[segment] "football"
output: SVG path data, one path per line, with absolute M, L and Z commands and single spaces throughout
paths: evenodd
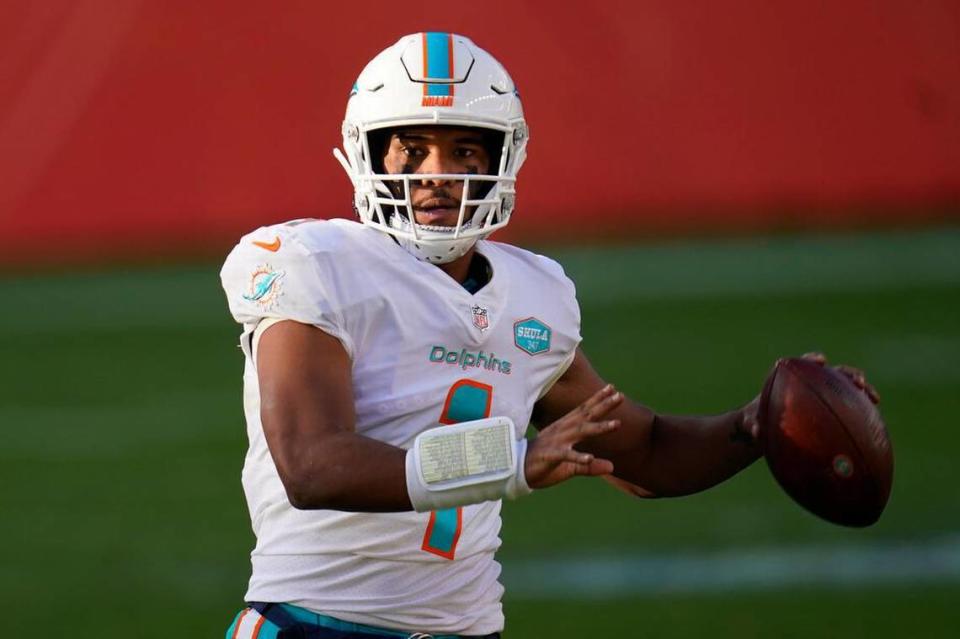
M 877 409 L 865 392 L 860 389 L 843 373 L 808 359 L 791 358 L 779 360 L 766 381 L 760 400 L 758 419 L 761 428 L 760 437 L 766 461 L 776 481 L 798 503 L 812 513 L 832 523 L 855 527 L 869 526 L 878 520 L 889 498 L 893 474 L 893 452 L 887 430 Z

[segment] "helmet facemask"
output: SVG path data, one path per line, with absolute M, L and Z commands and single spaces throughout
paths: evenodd
M 362 137 L 362 148 L 358 149 L 371 171 L 352 175 L 355 189 L 355 208 L 364 223 L 395 237 L 402 246 L 420 259 L 433 263 L 445 263 L 456 259 L 467 253 L 474 243 L 507 224 L 515 201 L 515 178 L 507 171 L 512 151 L 506 143 L 503 132 L 484 130 L 484 138 L 504 140 L 496 147 L 487 144 L 492 174 L 416 173 L 389 173 L 384 169 L 382 159 L 386 139 L 396 129 L 380 129 Z M 416 222 L 413 194 L 415 186 L 423 181 L 437 181 L 462 184 L 458 217 L 454 226 L 436 226 Z M 450 190 L 438 185 L 437 193 L 446 193 Z M 349 164 L 345 168 L 351 174 Z

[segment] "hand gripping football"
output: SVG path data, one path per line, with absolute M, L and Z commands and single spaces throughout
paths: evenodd
M 777 482 L 795 501 L 812 513 L 832 523 L 856 527 L 869 526 L 878 520 L 889 498 L 893 473 L 893 453 L 887 430 L 875 405 L 845 374 L 807 359 L 793 358 L 779 360 L 766 382 L 761 396 L 758 417 L 766 462 Z

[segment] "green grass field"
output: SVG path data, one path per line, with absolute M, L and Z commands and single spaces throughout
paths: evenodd
M 621 589 L 591 591 L 591 557 L 626 562 L 635 557 L 698 557 L 721 553 L 814 549 L 905 548 L 917 551 L 960 536 L 960 430 L 960 230 L 951 228 L 895 234 L 764 238 L 547 252 L 558 257 L 578 284 L 584 319 L 584 347 L 601 373 L 637 399 L 665 412 L 719 412 L 752 398 L 776 356 L 815 350 L 866 369 L 883 397 L 882 409 L 894 440 L 897 464 L 893 497 L 881 522 L 866 531 L 836 528 L 807 514 L 781 494 L 761 462 L 713 491 L 680 500 L 634 501 L 596 482 L 582 480 L 506 505 L 501 557 L 507 588 L 507 637 L 899 637 L 947 637 L 960 626 L 960 551 L 908 570 L 891 564 L 885 578 L 806 583 L 800 573 L 773 587 L 698 588 L 697 561 L 681 589 L 657 588 L 659 575 L 639 574 Z M 218 281 L 216 264 L 24 276 L 2 280 L 7 310 L 0 321 L 0 426 L 4 435 L 0 455 L 0 595 L 7 604 L 6 635 L 37 637 L 219 637 L 242 602 L 252 541 L 239 479 L 245 440 L 240 401 L 241 357 Z M 544 595 L 526 569 L 538 565 L 544 586 L 559 584 L 553 571 L 572 560 L 586 562 L 581 581 L 569 591 Z M 657 566 L 667 584 L 678 563 Z M 723 576 L 704 571 L 704 585 Z

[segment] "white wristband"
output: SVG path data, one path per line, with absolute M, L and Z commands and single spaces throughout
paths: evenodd
M 516 440 L 513 421 L 506 417 L 495 417 L 428 429 L 418 435 L 406 456 L 406 482 L 411 503 L 416 511 L 423 512 L 500 499 L 504 497 L 515 498 L 532 492 L 525 480 L 524 463 L 527 446 L 527 439 Z

